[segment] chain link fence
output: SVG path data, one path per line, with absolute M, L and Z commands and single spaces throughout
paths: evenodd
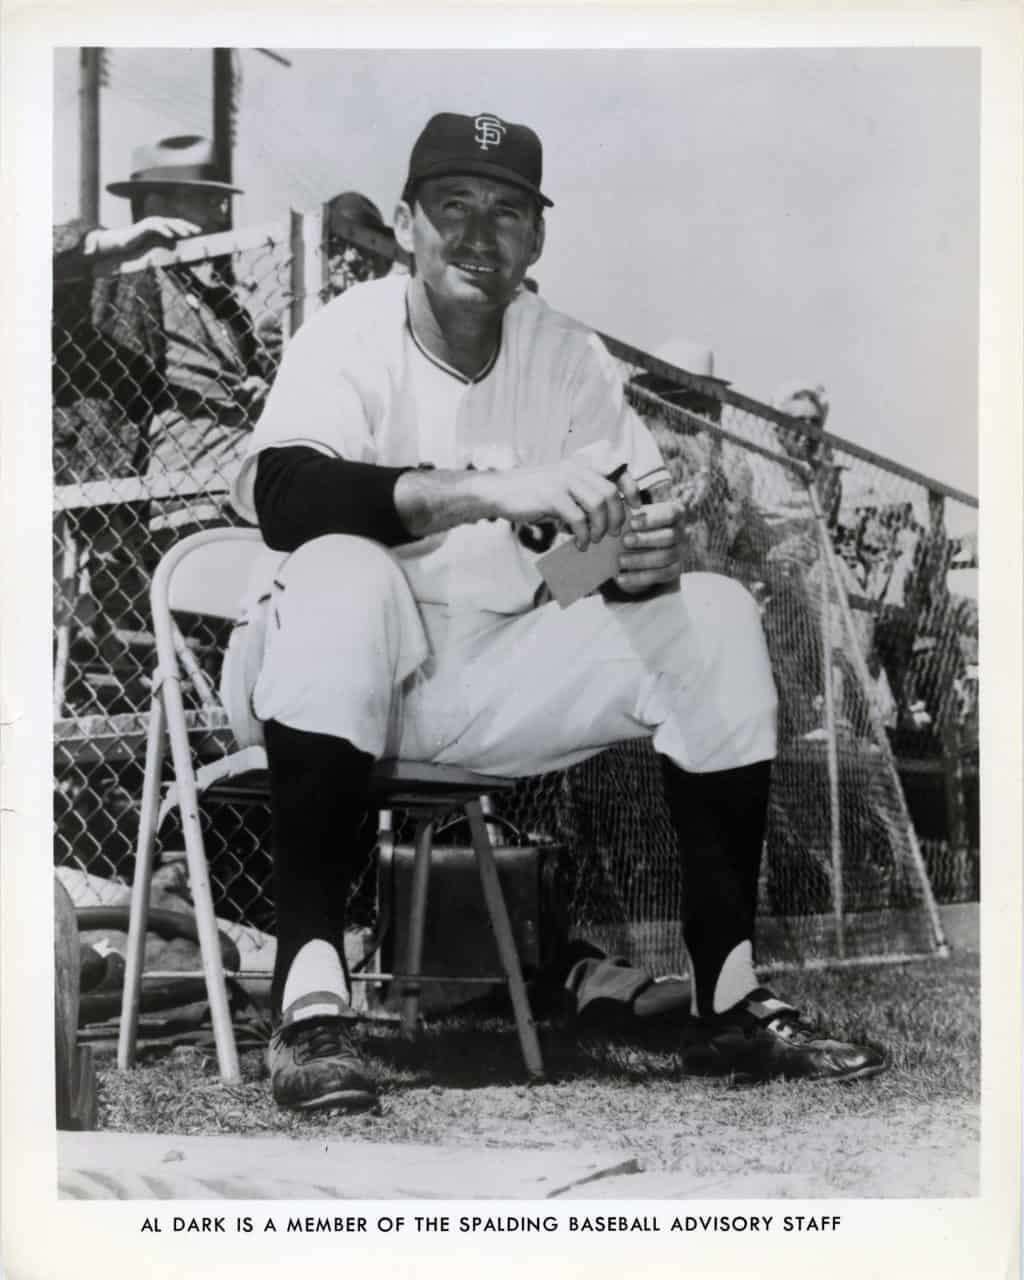
M 153 250 L 138 260 L 92 264 L 84 252 L 84 226 L 59 227 L 55 239 L 53 405 L 55 631 L 54 656 L 55 782 L 55 854 L 59 873 L 78 904 L 125 904 L 133 867 L 155 651 L 148 604 L 148 582 L 161 556 L 177 537 L 235 519 L 226 500 L 230 476 L 257 419 L 287 336 L 319 298 L 320 280 L 307 286 L 320 255 L 294 253 L 294 227 L 283 224 L 187 240 L 174 251 Z M 258 968 L 264 967 L 273 909 L 267 898 L 267 815 L 218 804 L 204 813 L 219 913 Z M 224 631 L 204 620 L 181 618 L 178 641 L 187 664 L 216 684 Z M 180 828 L 172 817 L 162 828 L 163 890 L 172 906 L 187 898 Z M 195 742 L 200 755 L 208 758 L 230 747 L 225 719 L 197 706 L 190 713 L 205 730 Z
M 929 952 L 940 938 L 933 902 L 977 898 L 977 610 L 951 583 L 976 567 L 976 502 L 709 379 L 688 373 L 606 337 L 632 403 L 659 438 L 685 517 L 693 568 L 724 572 L 741 580 L 758 599 L 780 692 L 780 753 L 773 786 L 761 905 L 761 957 L 778 964 Z M 78 903 L 126 902 L 132 873 L 154 655 L 147 596 L 149 578 L 164 549 L 186 532 L 234 520 L 225 498 L 232 469 L 256 421 L 288 337 L 327 296 L 361 277 L 360 261 L 396 253 L 391 240 L 353 226 L 348 249 L 324 251 L 322 217 L 293 214 L 291 222 L 186 241 L 176 249 L 94 269 L 82 253 L 82 228 L 61 228 L 56 243 L 54 301 L 54 580 L 55 862 Z M 572 911 L 576 930 L 663 972 L 681 968 L 679 864 L 650 748 L 633 743 L 558 775 L 524 781 L 503 808 L 525 835 L 565 842 L 575 867 Z M 229 800 L 204 805 L 203 820 L 218 917 L 239 946 L 243 971 L 269 970 L 274 949 L 267 811 Z M 201 690 L 216 685 L 225 635 L 206 620 L 179 618 L 179 652 L 200 691 L 189 708 L 198 758 L 210 760 L 231 748 L 225 716 Z M 180 831 L 172 814 L 160 829 L 158 893 L 187 896 Z M 357 924 L 373 924 L 372 861 L 352 903 Z

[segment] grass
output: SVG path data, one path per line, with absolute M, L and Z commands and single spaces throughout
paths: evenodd
M 194 1134 L 279 1134 L 297 1137 L 330 1136 L 460 1146 L 628 1149 L 650 1169 L 678 1173 L 700 1184 L 750 1185 L 751 1177 L 789 1188 L 789 1194 L 910 1195 L 971 1194 L 975 1188 L 979 1115 L 979 1013 L 977 956 L 959 955 L 948 960 L 787 976 L 778 989 L 841 1036 L 884 1044 L 892 1069 L 873 1080 L 840 1086 L 791 1081 L 750 1088 L 684 1077 L 671 1028 L 638 1036 L 577 1036 L 551 1022 L 540 1026 L 549 1082 L 525 1086 L 514 1027 L 504 1018 L 451 1015 L 428 1024 L 418 1041 L 409 1044 L 390 1027 L 366 1023 L 358 1032 L 385 1094 L 380 1114 L 303 1116 L 279 1111 L 271 1100 L 260 1052 L 243 1052 L 243 1084 L 228 1087 L 219 1081 L 213 1056 L 189 1047 L 149 1060 L 125 1075 L 104 1066 L 100 1078 L 100 1126 L 109 1130 Z

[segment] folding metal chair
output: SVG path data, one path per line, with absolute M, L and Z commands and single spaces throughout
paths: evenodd
M 239 1081 L 240 1073 L 199 812 L 200 795 L 221 786 L 254 798 L 267 796 L 267 762 L 263 747 L 246 747 L 196 770 L 189 738 L 190 730 L 224 729 L 228 718 L 218 696 L 173 625 L 172 614 L 179 611 L 233 621 L 239 615 L 239 594 L 263 545 L 256 530 L 221 528 L 189 535 L 164 555 L 154 575 L 150 595 L 157 657 L 148 734 L 118 1048 L 118 1066 L 123 1069 L 133 1064 L 136 1052 L 146 931 L 155 841 L 162 815 L 172 806 L 180 813 L 220 1072 L 224 1081 Z M 434 825 L 440 815 L 460 806 L 467 816 L 486 903 L 509 989 L 526 1070 L 533 1078 L 543 1076 L 543 1062 L 480 797 L 509 787 L 513 783 L 463 769 L 386 759 L 376 765 L 371 775 L 370 803 L 381 809 L 400 809 L 416 819 L 415 854 L 407 952 L 409 973 L 395 976 L 402 995 L 402 1028 L 411 1035 L 417 1026 L 423 942 Z M 190 681 L 203 707 L 187 721 L 181 681 Z M 161 784 L 167 739 L 171 749 L 173 780 L 161 804 Z

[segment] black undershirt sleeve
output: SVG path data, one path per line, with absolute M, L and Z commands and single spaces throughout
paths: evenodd
M 254 485 L 254 502 L 262 537 L 273 550 L 291 552 L 312 539 L 329 534 L 345 534 L 368 538 L 390 547 L 414 541 L 402 523 L 394 504 L 394 488 L 399 475 L 411 468 L 381 466 L 330 457 L 307 445 L 291 445 L 266 449 L 259 454 Z

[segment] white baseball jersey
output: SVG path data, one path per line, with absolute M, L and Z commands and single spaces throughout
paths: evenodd
M 625 402 L 615 363 L 592 331 L 523 290 L 505 310 L 499 346 L 490 364 L 471 381 L 422 349 L 409 327 L 406 297 L 408 277 L 391 276 L 349 289 L 310 319 L 290 344 L 232 491 L 234 504 L 242 515 L 254 522 L 253 487 L 257 456 L 267 447 L 304 444 L 339 458 L 387 466 L 432 466 L 451 469 L 502 469 L 551 463 L 583 452 L 607 475 L 625 464 L 643 489 L 670 478 L 652 436 Z M 538 551 L 523 544 L 518 530 L 505 520 L 482 520 L 394 548 L 417 602 L 511 614 L 531 608 L 542 580 L 535 566 Z

